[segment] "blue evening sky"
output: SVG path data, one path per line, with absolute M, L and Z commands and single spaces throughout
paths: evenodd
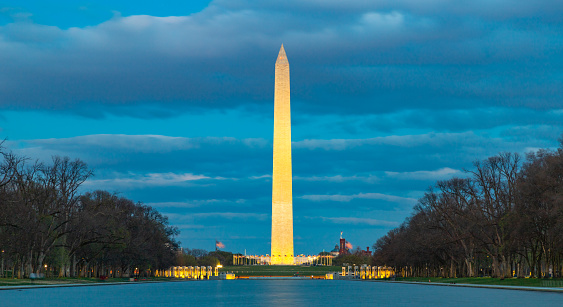
M 323 0 L 253 1 L 242 0 L 190 1 L 5 1 L 0 4 L 0 135 L 9 149 L 31 158 L 48 161 L 53 154 L 83 159 L 95 172 L 95 177 L 85 183 L 84 190 L 105 189 L 152 206 L 168 216 L 181 231 L 179 238 L 183 247 L 213 249 L 215 238 L 225 243 L 227 251 L 268 254 L 270 235 L 274 62 L 282 42 L 287 53 L 291 72 L 295 254 L 310 254 L 334 248 L 341 230 L 351 243 L 366 248 L 409 216 L 419 197 L 436 181 L 462 175 L 475 161 L 505 151 L 524 153 L 542 148 L 557 148 L 563 125 L 563 2 L 554 0 L 524 1 L 501 0 L 451 1 L 446 0 L 350 1 Z

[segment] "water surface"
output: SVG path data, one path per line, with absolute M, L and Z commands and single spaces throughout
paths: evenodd
M 368 282 L 337 280 L 210 280 L 160 283 L 145 283 L 101 286 L 52 288 L 0 291 L 0 306 L 110 306 L 185 305 L 238 306 L 242 305 L 251 306 L 344 306 L 348 305 L 373 306 L 563 306 L 563 293 L 557 293 L 475 288 L 451 287 L 375 282 Z

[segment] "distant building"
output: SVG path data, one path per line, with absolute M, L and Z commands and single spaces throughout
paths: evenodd
M 337 256 L 339 255 L 339 248 L 338 244 L 336 244 L 333 250 L 330 251 L 330 253 L 331 255 L 336 257 Z
M 346 245 L 346 239 L 345 239 L 341 237 L 340 239 L 339 254 L 340 255 L 346 255 L 350 254 L 350 252 Z
M 361 252 L 362 256 L 366 256 L 370 257 L 372 256 L 372 252 L 369 249 L 369 245 L 364 252 L 364 250 L 361 250 Z
M 335 245 L 334 249 L 330 251 L 330 254 L 335 257 L 341 255 L 348 255 L 352 253 L 351 249 L 352 245 L 342 236 L 342 231 L 341 233 L 339 243 L 338 245 Z M 369 250 L 369 246 L 364 250 L 360 250 L 358 247 L 355 253 L 359 253 L 362 256 L 372 257 L 372 251 Z

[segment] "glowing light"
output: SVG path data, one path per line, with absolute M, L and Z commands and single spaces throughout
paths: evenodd
M 225 277 L 225 279 L 230 280 L 236 279 L 235 274 L 231 273 L 227 273 Z

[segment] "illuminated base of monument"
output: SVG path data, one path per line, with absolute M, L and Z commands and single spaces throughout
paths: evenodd
M 288 264 L 286 263 L 277 263 L 277 265 L 328 265 L 332 266 L 332 259 L 335 257 L 331 255 L 322 256 L 316 255 L 296 255 L 292 258 L 293 262 Z M 238 255 L 234 254 L 233 257 L 233 265 L 273 265 L 270 255 Z
M 270 261 L 270 265 L 295 265 L 295 260 L 292 254 L 289 256 L 272 256 Z

